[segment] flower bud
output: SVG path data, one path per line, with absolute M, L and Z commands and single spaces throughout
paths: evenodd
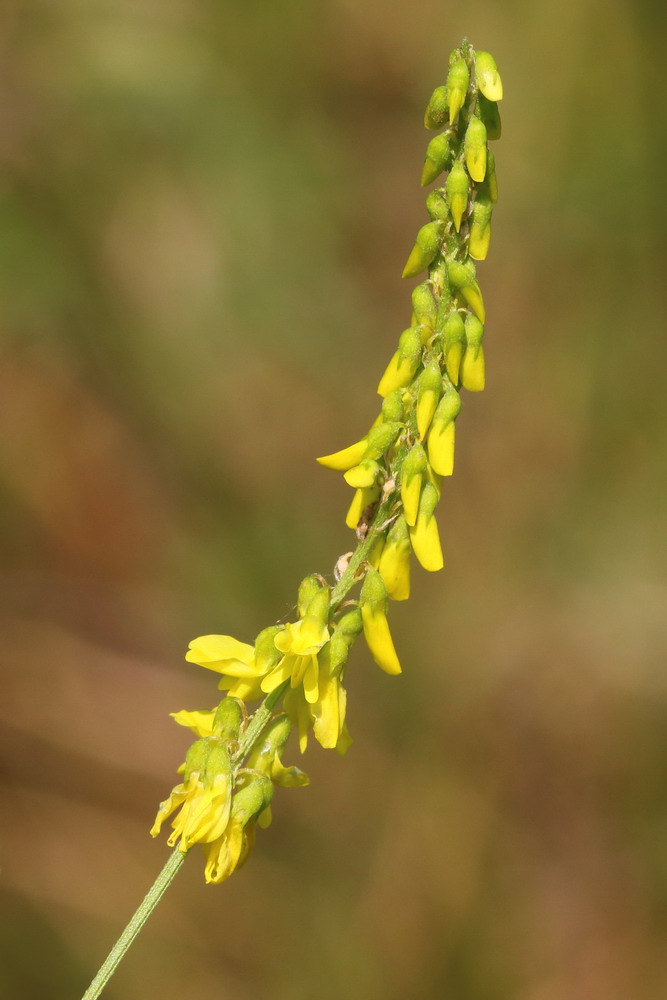
M 334 627 L 329 647 L 329 674 L 334 677 L 340 675 L 347 661 L 350 648 L 362 630 L 363 624 L 360 610 L 357 608 L 344 615 Z
M 448 375 L 454 384 L 458 384 L 460 367 L 465 345 L 465 331 L 463 319 L 458 311 L 454 310 L 449 313 L 443 328 L 443 334 L 445 361 Z
M 400 388 L 390 393 L 384 398 L 382 403 L 381 414 L 383 421 L 390 423 L 402 422 L 404 415 L 404 411 L 403 392 Z
M 244 826 L 252 819 L 259 815 L 270 803 L 273 796 L 273 785 L 270 779 L 263 774 L 259 774 L 244 787 L 235 793 L 232 801 L 231 816 Z
M 401 467 L 400 480 L 401 497 L 405 516 L 408 525 L 414 525 L 418 511 L 420 494 L 427 463 L 426 454 L 421 444 L 416 443 L 408 453 Z
M 473 208 L 468 249 L 470 256 L 477 260 L 485 260 L 490 242 L 491 230 L 490 224 L 492 212 L 492 203 L 489 195 L 483 189 L 478 192 Z
M 460 161 L 456 161 L 448 176 L 445 185 L 446 197 L 457 233 L 460 229 L 461 222 L 467 207 L 470 187 L 468 174 Z
M 487 129 L 487 136 L 489 140 L 497 140 L 501 138 L 502 129 L 501 118 L 497 102 L 490 101 L 480 92 L 478 100 L 478 112 L 480 117 Z
M 204 773 L 204 783 L 209 787 L 219 786 L 227 782 L 231 784 L 232 765 L 230 760 L 229 751 L 226 744 L 222 742 L 216 742 L 211 748 L 206 761 Z
M 299 617 L 302 618 L 306 615 L 309 604 L 312 599 L 322 588 L 322 580 L 317 576 L 312 574 L 305 577 L 301 582 L 298 589 L 297 605 Z M 277 629 L 280 630 L 280 625 Z
M 444 85 L 436 88 L 430 98 L 424 116 L 424 124 L 427 129 L 434 130 L 442 127 L 446 124 L 448 107 L 447 100 L 447 89 Z
M 267 673 L 276 666 L 282 655 L 275 646 L 274 640 L 277 634 L 282 630 L 282 626 L 278 625 L 268 627 L 261 631 L 258 635 L 255 641 L 255 667 L 260 674 Z
M 364 438 L 352 445 L 335 453 L 317 458 L 317 462 L 325 467 L 338 471 L 344 471 L 357 464 L 361 459 L 366 449 L 368 439 Z
M 429 281 L 424 281 L 415 287 L 412 293 L 412 306 L 415 318 L 415 325 L 425 326 L 427 330 L 432 331 L 434 327 L 437 313 L 437 305 L 433 295 L 431 285 Z
M 420 331 L 415 327 L 410 327 L 401 334 L 398 349 L 392 358 L 379 383 L 378 392 L 381 396 L 385 397 L 390 393 L 409 384 L 418 368 L 421 360 L 422 347 Z M 365 450 L 353 464 L 357 464 L 365 454 Z
M 484 353 L 482 343 L 484 329 L 479 319 L 470 312 L 465 320 L 466 347 L 461 368 L 461 380 L 464 387 L 469 391 L 480 391 L 484 389 L 485 383 L 485 370 Z
M 370 487 L 356 490 L 345 520 L 346 525 L 352 530 L 356 529 L 365 511 L 373 505 L 380 495 L 380 490 L 379 486 L 375 485 Z
M 194 742 L 188 749 L 185 760 L 184 773 L 184 783 L 187 783 L 192 774 L 202 774 L 210 751 L 210 744 L 207 739 L 201 739 Z
M 456 120 L 461 109 L 465 101 L 469 84 L 469 72 L 468 67 L 464 59 L 459 58 L 452 65 L 449 71 L 447 79 L 447 88 L 449 107 L 449 123 L 453 124 Z
M 475 51 L 475 72 L 477 85 L 479 90 L 489 101 L 496 102 L 502 99 L 503 95 L 502 83 L 495 60 L 490 53 L 483 51 Z
M 378 568 L 389 597 L 396 601 L 409 599 L 410 591 L 410 565 L 411 547 L 409 537 L 409 530 L 404 516 L 399 515 L 389 530 Z
M 355 489 L 366 488 L 374 484 L 378 479 L 380 471 L 380 467 L 377 461 L 370 459 L 366 459 L 356 466 L 349 470 L 344 474 L 344 478 L 347 483 Z
M 328 586 L 322 586 L 311 598 L 307 606 L 306 613 L 302 619 L 314 619 L 319 623 L 325 625 L 328 621 L 330 601 L 330 590 Z
M 430 483 L 425 483 L 420 500 L 418 517 L 415 526 L 410 529 L 410 538 L 413 550 L 422 567 L 428 571 L 433 572 L 440 570 L 444 565 L 437 523 L 434 515 L 434 511 L 439 499 L 437 489 Z
M 418 383 L 416 414 L 417 427 L 420 440 L 424 439 L 430 425 L 442 392 L 442 381 L 439 365 L 433 361 L 427 365 L 419 376 Z
M 487 151 L 487 133 L 485 125 L 477 116 L 472 115 L 465 134 L 464 143 L 464 151 L 467 169 L 474 182 L 483 182 L 486 173 Z
M 220 739 L 226 741 L 234 741 L 238 740 L 243 717 L 242 702 L 235 697 L 227 696 L 222 700 L 218 706 L 213 719 L 212 728 L 213 734 Z
M 429 433 L 427 445 L 429 463 L 434 472 L 442 476 L 452 475 L 454 466 L 455 420 L 461 408 L 461 402 L 460 395 L 447 379 L 448 385 L 435 413 Z
M 468 260 L 465 264 L 455 261 L 449 261 L 448 274 L 451 283 L 478 317 L 481 322 L 485 323 L 485 311 L 481 291 L 477 282 L 475 268 L 472 261 Z
M 430 184 L 438 177 L 441 172 L 449 167 L 451 160 L 450 137 L 448 132 L 444 132 L 432 138 L 427 147 L 425 160 L 421 178 L 421 186 L 426 186 Z
M 360 595 L 360 606 L 365 637 L 371 653 L 377 665 L 390 674 L 401 674 L 401 668 L 390 633 L 386 615 L 387 591 L 380 575 L 375 569 L 368 567 Z
M 436 255 L 440 247 L 441 231 L 440 223 L 432 221 L 421 227 L 417 235 L 416 241 L 401 276 L 407 278 L 415 276 L 428 267 Z
M 446 221 L 449 214 L 449 209 L 441 189 L 435 189 L 428 194 L 426 201 L 426 207 L 429 214 L 433 220 Z
M 367 439 L 367 446 L 364 456 L 364 460 L 370 459 L 377 460 L 381 458 L 394 442 L 403 426 L 398 422 L 384 422 L 373 428 L 369 433 Z

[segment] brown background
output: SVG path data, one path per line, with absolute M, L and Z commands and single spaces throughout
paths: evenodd
M 409 284 L 398 277 L 425 209 L 418 183 L 426 137 L 420 119 L 431 88 L 444 80 L 447 53 L 464 34 L 496 55 L 505 83 L 504 136 L 496 148 L 501 193 L 489 261 L 479 269 L 487 306 L 488 392 L 467 398 L 459 423 L 457 472 L 445 490 L 441 519 L 447 566 L 443 575 L 415 574 L 414 599 L 393 609 L 392 624 L 406 670 L 399 680 L 383 676 L 359 643 L 349 671 L 351 751 L 344 759 L 313 746 L 304 761 L 312 787 L 279 792 L 274 821 L 245 870 L 223 887 L 205 887 L 199 858 L 191 858 L 107 993 L 109 1000 L 247 1000 L 455 998 L 462 1000 L 658 1000 L 667 994 L 667 730 L 665 528 L 666 445 L 664 9 L 636 0 L 381 3 L 377 0 L 89 0 L 5 0 L 0 11 L 0 292 L 3 319 L 0 448 L 3 551 L 2 836 L 0 975 L 6 1000 L 78 997 L 167 854 L 146 832 L 188 743 L 167 713 L 214 704 L 214 679 L 181 659 L 190 637 L 228 631 L 246 640 L 289 611 L 301 575 L 331 569 L 352 538 L 342 522 L 350 490 L 312 459 L 358 438 L 377 412 L 376 381 L 408 319 Z

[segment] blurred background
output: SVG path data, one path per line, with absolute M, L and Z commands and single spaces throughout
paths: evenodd
M 496 147 L 500 192 L 489 259 L 479 270 L 487 307 L 488 391 L 466 399 L 457 432 L 457 472 L 446 488 L 440 521 L 448 565 L 437 577 L 415 571 L 413 600 L 392 608 L 392 626 L 405 670 L 399 679 L 380 674 L 360 642 L 347 673 L 353 747 L 344 759 L 313 746 L 304 760 L 312 787 L 278 794 L 271 831 L 260 835 L 251 863 L 223 887 L 205 887 L 200 859 L 191 858 L 104 995 L 117 998 L 427 1000 L 657 1000 L 667 995 L 667 650 L 665 233 L 664 7 L 646 0 L 483 0 L 479 2 L 308 0 L 5 0 L 0 11 L 0 195 L 2 606 L 2 786 L 0 975 L 6 1000 L 79 997 L 168 854 L 147 832 L 190 739 L 167 714 L 214 704 L 214 678 L 182 660 L 187 641 L 201 633 L 230 632 L 245 640 L 289 612 L 301 576 L 330 570 L 352 541 L 343 521 L 350 490 L 313 459 L 357 439 L 378 412 L 374 388 L 409 314 L 410 283 L 399 274 L 425 213 L 419 179 L 426 141 L 422 110 L 462 35 L 495 54 L 505 83 L 504 138 Z

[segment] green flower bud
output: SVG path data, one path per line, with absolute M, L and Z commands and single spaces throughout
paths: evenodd
M 465 331 L 463 319 L 458 311 L 451 311 L 448 316 L 443 328 L 445 362 L 448 374 L 454 384 L 458 384 L 460 367 L 465 345 Z
M 467 208 L 470 188 L 470 181 L 467 173 L 461 162 L 457 160 L 448 176 L 445 185 L 446 197 L 457 233 L 460 229 L 462 218 Z
M 204 775 L 204 782 L 209 788 L 216 784 L 216 779 L 222 776 L 227 780 L 231 780 L 232 768 L 229 753 L 226 743 L 218 742 L 211 747 L 206 761 Z
M 490 241 L 491 231 L 490 222 L 493 208 L 490 196 L 482 189 L 478 193 L 473 206 L 468 249 L 470 256 L 477 260 L 484 260 L 487 255 Z
M 403 391 L 400 389 L 396 389 L 385 397 L 382 404 L 382 417 L 385 422 L 399 422 L 403 420 L 404 414 Z
M 442 392 L 442 381 L 439 364 L 432 360 L 424 369 L 420 375 L 418 381 L 416 416 L 417 426 L 420 440 L 423 440 L 428 430 Z
M 330 590 L 328 586 L 322 586 L 318 592 L 313 595 L 307 607 L 304 618 L 314 618 L 325 625 L 329 617 L 330 596 Z
M 416 241 L 401 276 L 407 278 L 415 276 L 428 267 L 435 257 L 440 247 L 441 235 L 441 223 L 432 221 L 421 227 L 417 235 Z
M 502 99 L 503 95 L 502 83 L 495 60 L 490 53 L 483 51 L 475 51 L 475 72 L 477 85 L 479 90 L 489 101 L 496 102 Z
M 274 754 L 283 750 L 286 744 L 290 734 L 292 726 L 289 717 L 285 714 L 281 714 L 271 721 L 262 734 L 261 741 L 257 744 L 253 751 L 258 750 L 262 753 L 270 753 Z M 253 766 L 249 761 L 249 767 Z
M 368 443 L 366 452 L 364 456 L 364 460 L 371 459 L 376 460 L 380 459 L 391 446 L 402 429 L 402 425 L 397 422 L 384 422 L 371 429 L 368 435 Z
M 244 787 L 235 793 L 232 802 L 231 815 L 232 819 L 236 818 L 245 826 L 249 821 L 259 815 L 270 803 L 273 796 L 273 785 L 270 779 L 265 774 L 258 775 Z
M 243 717 L 242 704 L 240 700 L 228 695 L 219 704 L 213 720 L 212 729 L 216 737 L 226 741 L 234 741 L 238 740 Z
M 444 196 L 441 190 L 437 189 L 430 192 L 426 200 L 426 207 L 429 214 L 433 220 L 446 221 L 449 214 L 449 209 Z
M 476 314 L 481 322 L 485 323 L 485 311 L 481 291 L 475 277 L 476 273 L 473 262 L 469 259 L 465 264 L 455 261 L 449 261 L 448 275 L 452 286 L 458 291 L 465 301 Z
M 268 627 L 261 631 L 258 635 L 255 641 L 255 666 L 261 674 L 268 673 L 278 662 L 282 655 L 275 646 L 274 641 L 275 637 L 284 627 L 280 625 Z
M 184 780 L 185 784 L 193 773 L 201 773 L 204 771 L 206 762 L 210 751 L 210 744 L 208 739 L 201 739 L 194 742 L 189 748 L 186 754 L 184 772 Z
M 398 349 L 392 358 L 380 381 L 378 388 L 378 393 L 385 397 L 390 393 L 409 384 L 418 368 L 421 360 L 422 344 L 420 330 L 415 327 L 410 327 L 401 334 Z
M 489 140 L 497 140 L 501 138 L 502 128 L 501 117 L 497 103 L 488 100 L 484 95 L 480 93 L 478 99 L 478 112 L 480 117 L 487 129 L 487 136 Z
M 468 67 L 464 59 L 458 58 L 451 66 L 447 79 L 447 87 L 449 103 L 449 123 L 453 124 L 456 120 L 461 109 L 465 101 L 470 79 Z
M 444 170 L 448 168 L 451 161 L 450 136 L 448 132 L 444 132 L 432 138 L 428 145 L 421 180 L 421 186 L 426 186 L 433 182 L 439 175 Z
M 485 125 L 477 116 L 472 115 L 465 134 L 464 143 L 464 151 L 467 169 L 474 182 L 483 182 L 486 172 L 487 150 L 487 133 Z
M 424 116 L 424 124 L 426 128 L 431 130 L 438 129 L 445 125 L 447 118 L 447 89 L 444 85 L 436 88 L 430 98 Z
M 427 466 L 426 454 L 421 444 L 417 442 L 408 453 L 401 467 L 400 480 L 401 496 L 406 520 L 409 525 L 414 525 L 418 510 L 420 493 Z
M 461 377 L 462 385 L 469 391 L 483 391 L 485 384 L 485 366 L 482 342 L 484 328 L 477 316 L 469 312 L 465 322 L 466 347 L 461 368 Z
M 300 584 L 298 590 L 297 608 L 298 608 L 299 617 L 304 617 L 311 600 L 322 589 L 322 581 L 317 575 L 311 574 L 303 579 Z
M 434 328 L 437 312 L 437 305 L 433 295 L 430 282 L 425 281 L 415 287 L 412 293 L 412 306 L 416 324 L 426 326 L 430 331 Z
M 363 461 L 358 465 L 344 473 L 344 480 L 351 486 L 356 489 L 367 488 L 377 481 L 380 471 L 380 466 L 376 460 L 368 459 Z
M 329 672 L 331 676 L 339 676 L 347 661 L 350 648 L 360 633 L 363 627 L 361 613 L 358 607 L 343 616 L 335 626 L 329 646 Z

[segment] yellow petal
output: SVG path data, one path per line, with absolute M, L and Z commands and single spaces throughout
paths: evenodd
M 365 637 L 372 655 L 378 666 L 389 674 L 394 675 L 401 673 L 401 666 L 396 653 L 385 613 L 382 609 L 374 607 L 370 604 L 361 604 L 361 610 Z
M 203 738 L 213 735 L 213 722 L 216 712 L 216 708 L 209 711 L 188 711 L 184 710 L 174 713 L 169 713 L 177 724 L 188 728 L 194 733 Z
M 318 463 L 330 469 L 338 471 L 345 471 L 357 465 L 361 461 L 366 449 L 367 438 L 364 438 L 352 445 L 335 453 L 317 458 Z
M 430 431 L 427 444 L 430 465 L 437 474 L 444 476 L 453 475 L 455 446 L 455 425 L 453 420 L 443 426 L 433 426 Z
M 469 391 L 482 391 L 485 386 L 485 363 L 483 346 L 474 349 L 468 348 L 464 355 L 461 370 L 461 380 L 463 387 Z
M 422 516 L 419 517 L 416 526 L 410 530 L 410 538 L 415 555 L 424 569 L 433 572 L 442 569 L 444 564 L 436 518 L 432 515 L 428 519 Z

